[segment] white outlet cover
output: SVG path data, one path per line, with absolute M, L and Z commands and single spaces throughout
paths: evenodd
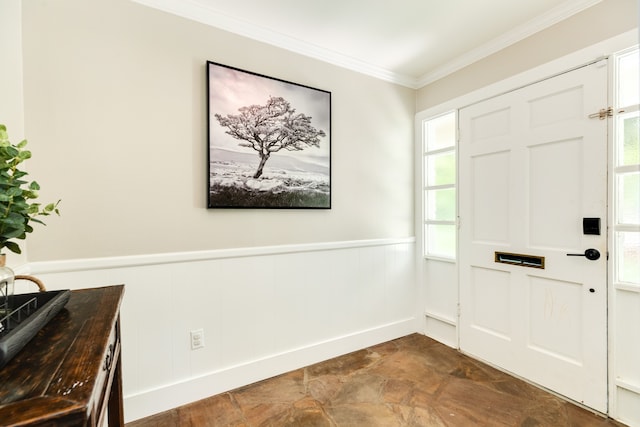
M 204 338 L 204 330 L 202 329 L 197 329 L 199 330 L 194 330 L 190 332 L 191 338 L 191 349 L 194 350 L 205 347 Z

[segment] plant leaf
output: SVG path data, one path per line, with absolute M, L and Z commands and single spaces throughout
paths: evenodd
M 4 247 L 17 254 L 21 254 L 21 250 L 19 246 L 19 245 L 14 242 L 4 242 Z

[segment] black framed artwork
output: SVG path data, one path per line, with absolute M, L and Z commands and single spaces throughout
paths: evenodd
M 208 172 L 207 199 L 209 208 L 248 208 L 331 209 L 331 92 L 207 61 Z

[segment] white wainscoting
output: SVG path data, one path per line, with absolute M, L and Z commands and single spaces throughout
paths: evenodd
M 614 417 L 630 426 L 640 426 L 640 327 L 640 286 L 616 284 L 614 288 L 614 305 L 615 309 L 612 313 L 613 321 L 613 332 L 612 336 L 613 346 L 613 382 L 610 411 Z
M 415 239 L 407 238 L 255 248 L 36 263 L 26 265 L 26 270 L 42 279 L 49 290 L 94 287 L 125 283 L 125 294 L 122 307 L 123 376 L 126 420 L 131 421 L 310 364 L 419 331 L 420 321 L 418 298 L 419 292 L 415 277 Z M 190 350 L 190 330 L 205 329 L 205 348 Z
M 458 289 L 457 266 L 455 262 L 426 259 L 422 261 L 422 283 L 424 287 L 425 314 L 425 335 L 435 339 L 453 348 L 459 348 L 457 334 L 458 308 Z

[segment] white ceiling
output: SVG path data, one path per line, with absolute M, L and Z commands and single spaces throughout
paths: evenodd
M 293 51 L 379 78 L 414 88 L 418 88 L 474 62 L 598 3 L 603 0 L 319 0 L 132 0 L 139 3 Z

